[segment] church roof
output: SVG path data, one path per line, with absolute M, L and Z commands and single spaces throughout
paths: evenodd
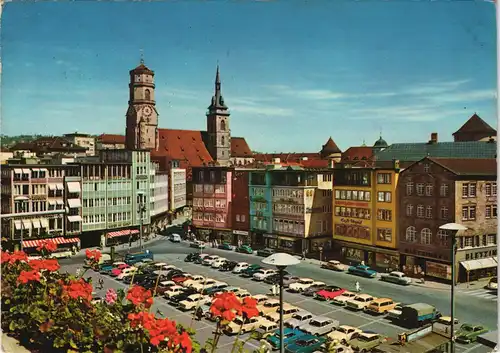
M 154 72 L 147 67 L 142 61 L 136 68 L 130 71 L 131 74 L 138 73 L 143 73 L 154 74 Z
M 245 138 L 241 137 L 231 137 L 231 157 L 249 158 L 254 156 L 246 141 Z
M 305 158 L 310 159 L 320 160 L 321 158 L 320 153 L 266 153 L 254 154 L 255 160 L 262 162 L 271 162 L 275 158 L 279 158 L 281 162 L 285 163 L 288 162 L 299 162 Z
M 484 133 L 494 135 L 498 132 L 476 114 L 473 114 L 461 128 L 456 131 L 453 135 L 461 133 Z
M 373 156 L 373 147 L 363 146 L 355 146 L 349 148 L 345 151 L 343 152 L 342 157 L 342 161 L 348 161 L 367 160 L 371 159 Z
M 322 147 L 321 154 L 324 156 L 335 153 L 341 153 L 341 151 L 334 141 L 333 140 L 331 136 L 327 141 Z
M 388 145 L 386 141 L 382 138 L 382 136 L 380 136 L 380 138 L 375 142 L 373 147 L 383 148 L 388 147 Z

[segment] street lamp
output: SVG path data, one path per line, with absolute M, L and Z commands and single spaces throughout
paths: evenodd
M 284 271 L 287 266 L 295 265 L 301 262 L 295 257 L 285 253 L 276 253 L 270 256 L 269 256 L 262 260 L 262 263 L 276 266 L 279 272 L 279 284 L 280 292 L 279 290 L 280 313 L 279 319 L 280 327 L 280 353 L 284 353 L 284 341 L 283 318 L 283 283 Z
M 142 241 L 143 235 L 143 215 L 145 211 L 146 213 L 146 206 L 144 202 L 143 203 L 143 198 L 145 194 L 143 191 L 138 191 L 137 193 L 138 197 L 139 195 L 140 201 L 138 204 L 138 212 L 140 216 L 140 227 L 139 244 L 142 251 L 143 249 Z
M 450 348 L 450 352 L 453 353 L 455 352 L 454 347 L 455 340 L 454 331 L 455 309 L 454 297 L 455 285 L 455 264 L 456 242 L 456 235 L 458 231 L 467 230 L 467 227 L 460 224 L 454 223 L 446 223 L 438 228 L 445 231 L 451 236 L 451 275 L 452 279 L 451 290 L 451 325 L 450 329 L 451 333 Z

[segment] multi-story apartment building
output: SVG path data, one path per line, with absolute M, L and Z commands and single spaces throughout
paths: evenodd
M 264 246 L 294 253 L 319 251 L 320 247 L 327 251 L 331 248 L 332 220 L 332 170 L 328 169 L 320 170 L 308 169 L 300 166 L 282 165 L 278 160 L 263 170 L 254 170 L 250 172 L 249 181 L 250 215 L 250 228 L 255 246 Z
M 427 157 L 407 168 L 401 174 L 398 190 L 399 196 L 399 249 L 401 253 L 402 269 L 410 275 L 419 275 L 423 273 L 427 276 L 451 281 L 451 243 L 450 234 L 438 228 L 442 225 L 453 222 L 465 225 L 468 229 L 457 234 L 456 272 L 458 281 L 463 282 L 493 275 L 496 271 L 497 263 L 496 237 L 497 233 L 497 205 L 496 162 L 494 158 L 484 159 L 434 158 Z
M 101 150 L 110 149 L 125 149 L 125 137 L 124 135 L 112 134 L 100 134 L 96 139 L 96 147 L 95 145 L 96 152 Z
M 169 174 L 165 172 L 159 172 L 157 164 L 152 163 L 150 170 L 150 196 L 151 224 L 154 231 L 156 232 L 166 226 L 168 221 L 167 217 L 169 209 L 168 194 L 169 196 Z
M 186 169 L 182 168 L 171 168 L 169 174 L 169 183 L 170 187 L 169 198 L 170 211 L 174 215 L 183 210 L 187 203 L 186 194 L 186 178 L 187 176 Z
M 39 239 L 52 239 L 58 244 L 65 246 L 79 243 L 79 239 L 75 237 L 66 237 L 66 235 L 77 235 L 81 229 L 81 212 L 80 195 L 78 191 L 81 187 L 74 167 L 70 166 L 38 165 L 5 165 L 1 171 L 1 225 L 2 237 L 8 239 L 11 247 L 19 248 L 23 239 L 23 247 L 28 251 L 34 250 L 39 244 Z
M 150 169 L 151 165 L 148 151 L 138 150 L 132 151 L 117 149 L 101 150 L 101 163 L 80 163 L 82 182 L 83 220 L 83 232 L 87 232 L 82 239 L 85 245 L 106 244 L 120 241 L 119 237 L 123 237 L 122 241 L 138 234 L 142 216 L 142 224 L 147 226 L 150 222 Z
M 396 230 L 397 197 L 396 190 L 399 174 L 399 161 L 393 161 L 390 166 L 378 166 L 362 168 L 340 166 L 335 168 L 333 208 L 334 236 L 334 256 L 347 262 L 358 263 L 362 262 L 375 268 L 390 270 L 395 270 L 399 268 L 399 255 L 397 251 Z
M 232 243 L 233 239 L 232 232 L 232 188 L 234 168 L 213 166 L 214 167 L 193 167 L 192 171 L 193 193 L 193 214 L 192 223 L 196 230 L 197 234 L 201 239 L 216 240 L 219 242 L 227 242 Z
M 95 146 L 96 142 L 96 138 L 94 136 L 87 134 L 75 132 L 76 133 L 63 134 L 64 138 L 71 142 L 73 144 L 81 147 L 86 148 L 86 154 L 90 156 L 94 156 L 96 151 Z
M 249 213 L 250 215 L 249 188 L 249 174 L 250 170 L 236 167 L 233 173 L 232 191 L 232 220 L 233 242 L 234 245 L 241 244 L 250 244 L 252 243 L 249 231 L 250 227 L 250 220 Z

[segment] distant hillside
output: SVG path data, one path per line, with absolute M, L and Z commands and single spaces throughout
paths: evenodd
M 36 139 L 40 137 L 42 137 L 42 135 L 22 135 L 14 136 L 0 135 L 1 146 L 5 148 L 11 147 L 17 143 L 22 142 L 29 142 Z

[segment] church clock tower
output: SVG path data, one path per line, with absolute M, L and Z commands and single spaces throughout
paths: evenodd
M 230 152 L 231 141 L 229 121 L 230 114 L 228 108 L 225 103 L 221 91 L 221 84 L 219 70 L 219 66 L 217 66 L 215 85 L 215 91 L 206 115 L 207 117 L 207 129 L 208 141 L 207 145 L 209 152 L 214 160 L 220 165 L 225 166 L 229 165 L 230 157 L 231 157 Z
M 143 60 L 141 59 L 140 65 L 130 71 L 129 96 L 128 109 L 126 115 L 126 145 L 127 149 L 148 149 L 152 150 L 158 148 L 158 113 L 155 105 L 155 95 L 154 72 L 145 66 Z

